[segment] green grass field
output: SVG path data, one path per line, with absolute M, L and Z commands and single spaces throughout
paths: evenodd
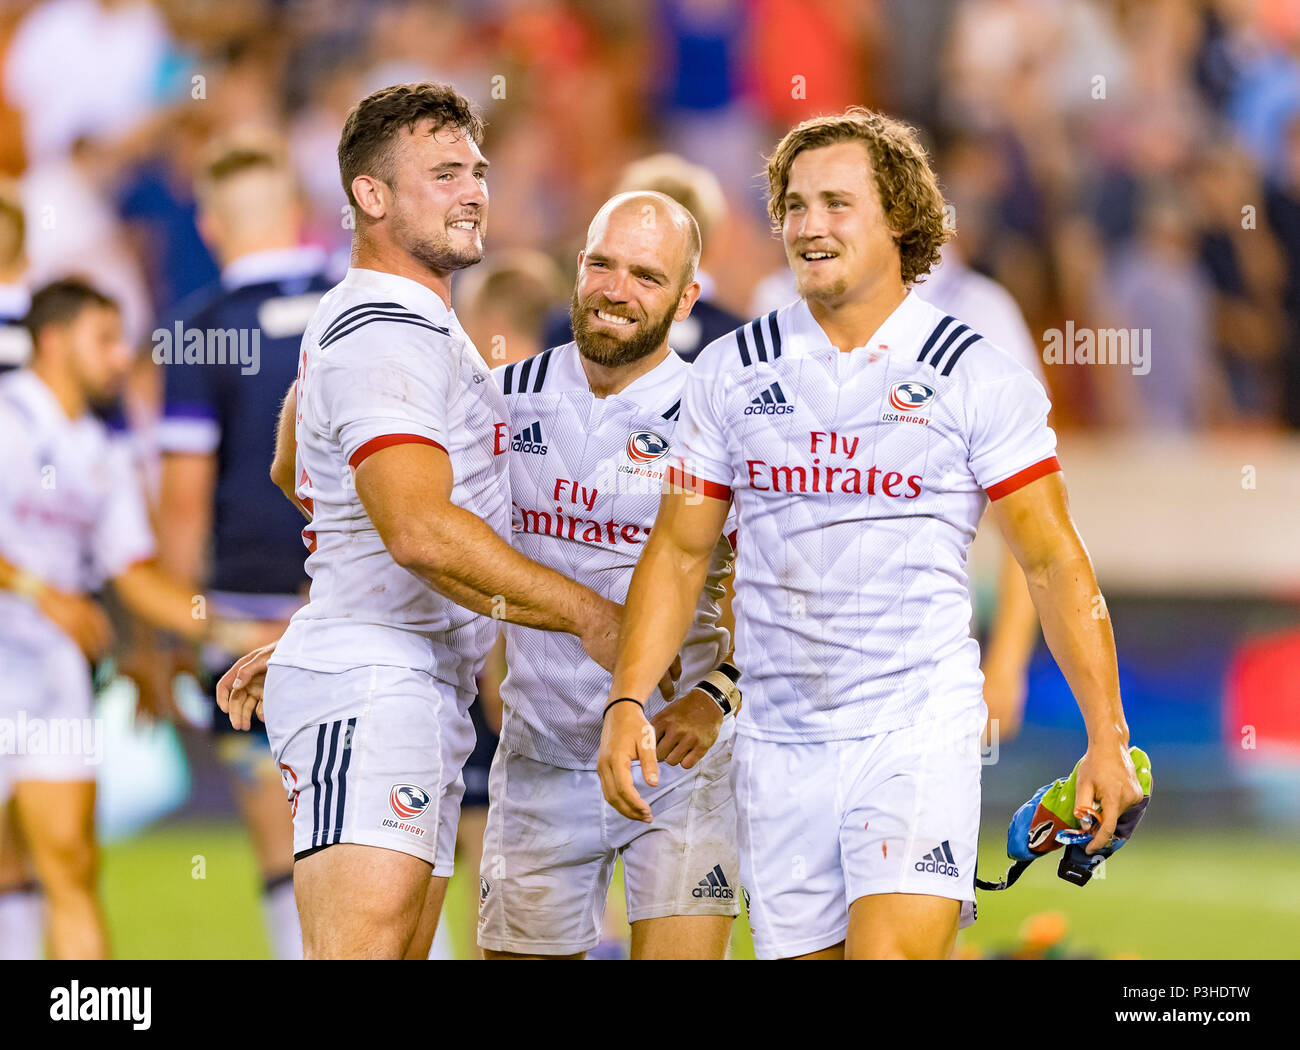
M 1027 918 L 1044 912 L 1059 912 L 1068 926 L 1066 943 L 1071 950 L 1108 957 L 1175 958 L 1300 958 L 1300 845 L 1212 831 L 1194 836 L 1142 835 L 1109 862 L 1105 877 L 1080 890 L 1056 878 L 1054 858 L 1035 866 L 1009 892 L 980 894 L 980 921 L 958 942 L 963 953 L 988 955 L 1018 943 Z M 268 958 L 267 942 L 262 929 L 254 859 L 237 825 L 197 823 L 162 827 L 104 849 L 103 884 L 115 954 L 122 958 Z M 463 873 L 454 878 L 445 915 L 454 935 L 468 930 L 478 880 Z M 744 915 L 737 921 L 732 949 L 735 958 L 753 957 Z M 987 843 L 981 854 L 981 873 L 1000 874 L 1006 863 L 995 846 Z M 458 955 L 467 956 L 470 944 L 456 944 Z M 1056 925 L 1055 918 L 1042 918 L 1040 925 Z

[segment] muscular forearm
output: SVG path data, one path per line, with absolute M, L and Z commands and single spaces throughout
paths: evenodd
M 455 505 L 447 503 L 410 548 L 392 552 L 401 565 L 419 576 L 440 594 L 475 612 L 524 626 L 580 635 L 593 623 L 609 615 L 616 606 L 591 589 L 518 553 L 478 516 Z
M 654 530 L 635 570 L 628 592 L 610 695 L 643 700 L 649 697 L 677 654 L 688 631 L 707 576 L 709 558 L 682 551 L 666 536 L 667 530 Z
M 32 574 L 20 569 L 0 555 L 0 590 L 12 591 L 31 597 L 44 586 L 44 582 Z
M 193 642 L 203 641 L 209 632 L 206 605 L 206 598 L 178 585 L 158 570 L 154 564 L 142 563 L 131 567 L 113 579 L 114 589 L 126 610 L 133 616 L 153 627 L 173 633 Z
M 1076 533 L 1058 557 L 1028 571 L 1030 592 L 1041 621 L 1044 637 L 1082 712 L 1090 743 L 1100 743 L 1114 738 L 1127 745 L 1128 729 L 1121 705 L 1115 646 L 1111 623 L 1089 558 Z

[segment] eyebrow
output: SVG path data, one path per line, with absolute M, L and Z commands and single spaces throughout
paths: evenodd
M 452 161 L 445 161 L 433 166 L 430 170 L 434 172 L 451 171 L 458 171 L 470 166 L 462 162 Z M 472 167 L 477 170 L 486 170 L 489 166 L 489 162 L 485 158 L 474 163 Z
M 628 268 L 635 275 L 647 275 L 666 282 L 669 277 L 665 271 L 639 264 L 630 264 Z M 600 253 L 587 252 L 585 256 L 587 262 L 613 263 L 612 259 Z
M 815 195 L 823 198 L 838 197 L 846 197 L 853 198 L 857 195 L 851 191 L 843 190 L 829 189 L 817 192 Z M 786 191 L 785 200 L 796 199 L 802 199 L 802 194 L 792 191 Z

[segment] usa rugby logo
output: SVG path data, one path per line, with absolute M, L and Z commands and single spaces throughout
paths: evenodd
M 429 794 L 422 789 L 412 785 L 394 785 L 390 793 L 390 806 L 395 814 L 403 820 L 413 820 L 423 814 L 430 804 L 431 800 Z
M 661 458 L 666 455 L 669 450 L 669 444 L 664 438 L 652 432 L 641 431 L 630 435 L 627 445 L 627 454 L 632 463 L 649 463 Z
M 889 400 L 892 407 L 901 412 L 914 412 L 925 406 L 934 397 L 935 391 L 922 383 L 910 381 L 904 381 L 893 385 L 889 394 Z

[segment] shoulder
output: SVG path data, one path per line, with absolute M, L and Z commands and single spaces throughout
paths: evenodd
M 503 394 L 508 397 L 540 393 L 547 389 L 547 379 L 552 376 L 552 365 L 574 350 L 574 343 L 568 343 L 553 347 L 525 359 L 494 368 L 492 374 Z
M 359 353 L 368 358 L 387 355 L 387 351 L 417 349 L 451 345 L 453 335 L 448 327 L 400 303 L 381 300 L 357 301 L 355 296 L 339 296 L 332 299 L 329 292 L 321 302 L 315 320 L 316 341 L 320 349 L 331 356 L 351 356 Z
M 219 282 L 212 282 L 190 293 L 182 298 L 166 311 L 168 319 L 181 321 L 186 327 L 203 327 L 206 320 L 219 307 L 224 295 L 224 290 Z
M 790 312 L 797 306 L 797 302 L 747 321 L 707 345 L 696 358 L 691 367 L 694 374 L 713 376 L 741 372 L 758 364 L 774 362 L 782 356 L 788 342 Z
M 936 379 L 973 385 L 1020 377 L 1034 380 L 1032 374 L 1010 354 L 960 318 L 933 308 L 928 332 L 923 338 L 916 360 L 930 371 Z

